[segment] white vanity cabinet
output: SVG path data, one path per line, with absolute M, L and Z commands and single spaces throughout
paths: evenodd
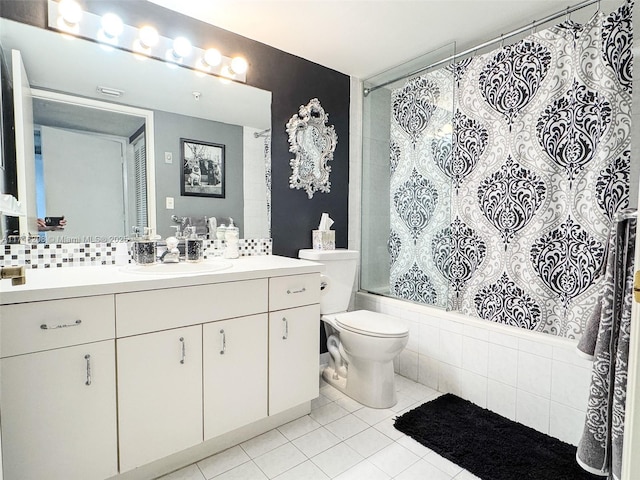
M 192 446 L 202 442 L 202 329 L 200 325 L 117 339 L 118 400 L 118 414 L 120 457 L 120 471 L 124 472 Z
M 207 440 L 258 420 L 267 416 L 268 316 L 263 314 L 237 318 L 205 324 L 203 328 L 203 356 L 204 420 L 204 439 Z
M 270 308 L 269 319 L 269 415 L 274 415 L 288 409 L 317 397 L 319 393 L 318 362 L 320 318 L 320 279 L 318 274 L 307 274 L 270 278 L 269 301 Z
M 2 306 L 2 316 L 0 320 L 0 334 L 3 346 L 0 359 L 3 468 L 5 480 L 41 479 L 56 480 L 74 480 L 103 479 L 117 474 L 117 435 L 113 296 L 100 296 L 66 300 L 61 300 Z
M 320 267 L 310 262 L 269 256 L 239 260 L 223 274 L 167 277 L 125 275 L 119 270 L 91 266 L 52 272 L 27 272 L 27 285 L 11 290 L 0 283 L 2 310 L 0 320 L 0 405 L 4 480 L 105 480 L 120 475 L 137 480 L 157 477 L 307 414 L 310 401 L 318 396 Z
M 116 311 L 120 470 L 124 472 L 185 449 L 212 437 L 266 416 L 266 313 L 268 309 L 267 279 L 251 280 L 116 294 Z M 224 347 L 222 342 L 227 342 L 227 356 L 219 362 L 216 357 Z

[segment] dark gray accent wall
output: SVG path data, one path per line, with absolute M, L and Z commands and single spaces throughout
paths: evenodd
M 157 226 L 158 232 L 164 239 L 175 232 L 168 226 L 176 224 L 170 220 L 170 215 L 198 217 L 202 216 L 224 218 L 225 224 L 230 216 L 240 228 L 241 236 L 243 231 L 243 130 L 241 126 L 222 123 L 160 111 L 154 111 L 155 148 L 156 166 L 155 170 Z M 225 177 L 226 187 L 225 198 L 181 196 L 182 153 L 180 147 L 180 138 L 225 145 Z M 165 209 L 165 197 L 174 197 L 175 207 L 173 211 Z M 164 161 L 164 152 L 172 152 L 173 162 L 167 165 Z
M 274 254 L 296 257 L 299 248 L 311 248 L 311 230 L 317 227 L 322 212 L 328 212 L 334 220 L 337 247 L 347 247 L 348 209 L 349 112 L 349 76 L 244 37 L 179 14 L 143 0 L 116 1 L 110 0 L 84 0 L 84 6 L 95 13 L 118 12 L 131 24 L 153 23 L 164 36 L 187 35 L 195 45 L 216 45 L 227 56 L 243 55 L 249 62 L 247 84 L 272 92 L 272 230 Z M 316 193 L 310 201 L 304 191 L 289 189 L 290 163 L 291 158 L 285 126 L 292 115 L 312 98 L 318 98 L 329 116 L 329 123 L 334 125 L 339 140 L 331 166 L 331 194 Z M 0 5 L 0 16 L 41 27 L 46 27 L 46 0 L 1 0 Z

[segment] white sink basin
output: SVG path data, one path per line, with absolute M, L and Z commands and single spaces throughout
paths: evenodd
M 185 262 L 175 263 L 158 263 L 150 265 L 129 265 L 122 268 L 123 272 L 147 275 L 177 275 L 200 274 L 213 272 L 223 270 L 231 267 L 232 263 L 225 260 L 216 260 L 214 261 L 207 261 L 196 263 L 189 263 Z

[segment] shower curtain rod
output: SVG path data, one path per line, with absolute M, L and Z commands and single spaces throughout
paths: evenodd
M 254 138 L 258 138 L 265 135 L 265 134 L 270 132 L 272 130 L 269 128 L 264 130 L 263 130 L 259 132 L 254 132 Z
M 460 53 L 456 53 L 442 60 L 438 61 L 402 76 L 388 81 L 370 88 L 364 88 L 363 93 L 365 97 L 370 93 L 376 90 L 391 84 L 399 80 L 410 77 L 450 62 L 498 42 L 501 42 L 508 38 L 535 28 L 542 24 L 552 21 L 563 16 L 567 15 L 598 2 L 598 11 L 600 8 L 600 0 L 585 0 L 575 5 L 568 7 L 563 10 L 532 22 L 532 23 L 490 40 Z

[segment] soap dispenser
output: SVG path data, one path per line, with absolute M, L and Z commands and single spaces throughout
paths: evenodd
M 187 236 L 186 241 L 186 249 L 185 253 L 186 261 L 194 263 L 202 261 L 204 256 L 204 250 L 203 239 L 199 238 L 196 233 L 196 227 L 187 227 L 184 231 L 189 230 L 189 234 L 184 233 Z
M 229 226 L 225 229 L 225 248 L 224 252 L 223 257 L 227 259 L 234 259 L 239 257 L 239 229 L 234 224 L 231 217 Z
M 145 227 L 143 236 L 134 239 L 133 250 L 133 258 L 136 263 L 142 265 L 148 265 L 156 263 L 157 242 L 158 236 L 152 234 L 152 229 Z

